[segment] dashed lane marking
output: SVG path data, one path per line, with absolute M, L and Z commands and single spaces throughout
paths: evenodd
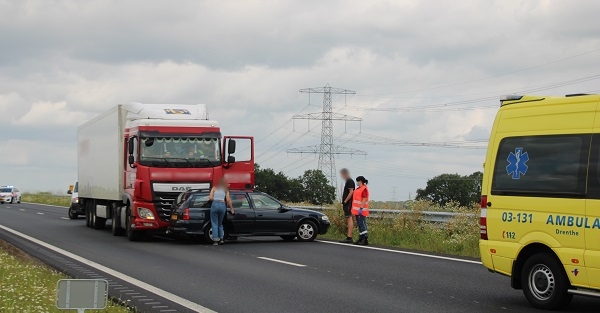
M 275 262 L 289 265 L 299 267 L 306 267 L 306 265 L 295 263 L 290 262 L 281 260 L 264 257 L 256 257 L 259 259 Z

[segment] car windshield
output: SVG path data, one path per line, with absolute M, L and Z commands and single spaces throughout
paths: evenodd
M 148 166 L 169 167 L 212 167 L 220 165 L 221 161 L 220 139 L 215 137 L 142 137 L 140 147 L 140 164 Z
M 0 192 L 3 193 L 10 193 L 12 192 L 12 188 L 0 188 Z

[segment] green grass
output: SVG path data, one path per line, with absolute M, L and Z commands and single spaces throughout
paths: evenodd
M 64 196 L 60 195 L 55 195 L 48 192 L 42 192 L 38 193 L 26 193 L 22 194 L 21 202 L 26 202 L 52 205 L 63 206 L 67 207 L 70 206 L 70 201 L 71 197 L 68 195 Z
M 369 243 L 374 245 L 395 247 L 437 253 L 469 257 L 479 257 L 479 230 L 478 221 L 479 211 L 475 208 L 460 207 L 453 204 L 449 205 L 447 210 L 443 210 L 464 213 L 473 213 L 475 216 L 460 215 L 447 224 L 438 224 L 421 221 L 419 211 L 442 211 L 443 208 L 429 203 L 420 202 L 411 208 L 417 213 L 409 214 L 395 214 L 390 218 L 371 217 L 367 218 L 369 233 Z M 321 237 L 334 240 L 340 240 L 346 237 L 346 223 L 341 207 L 324 211 L 331 220 L 331 227 L 327 234 Z
M 74 310 L 66 311 L 58 310 L 55 305 L 55 289 L 58 280 L 68 278 L 68 277 L 42 264 L 21 251 L 0 240 L 0 312 L 9 313 L 15 313 L 70 312 L 74 312 Z M 130 309 L 110 302 L 105 310 L 90 310 L 85 312 L 98 312 L 111 313 L 132 312 Z

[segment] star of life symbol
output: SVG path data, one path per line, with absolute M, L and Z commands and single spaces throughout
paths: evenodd
M 515 153 L 511 152 L 508 157 L 507 160 L 510 165 L 506 166 L 507 174 L 512 176 L 513 179 L 520 179 L 521 175 L 525 175 L 528 169 L 527 163 L 529 159 L 528 152 L 523 152 L 523 148 L 520 147 L 515 149 Z

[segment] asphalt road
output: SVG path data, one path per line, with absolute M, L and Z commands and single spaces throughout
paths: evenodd
M 245 238 L 220 246 L 205 245 L 187 241 L 173 241 L 166 238 L 156 238 L 146 242 L 130 242 L 124 237 L 113 237 L 109 230 L 93 230 L 86 227 L 83 219 L 67 220 L 65 208 L 26 204 L 0 205 L 0 224 L 118 271 L 218 312 L 539 312 L 528 305 L 521 292 L 510 288 L 508 278 L 488 272 L 483 266 L 476 264 L 321 242 L 306 243 L 282 241 L 278 238 Z M 567 312 L 598 312 L 600 300 L 576 296 Z

